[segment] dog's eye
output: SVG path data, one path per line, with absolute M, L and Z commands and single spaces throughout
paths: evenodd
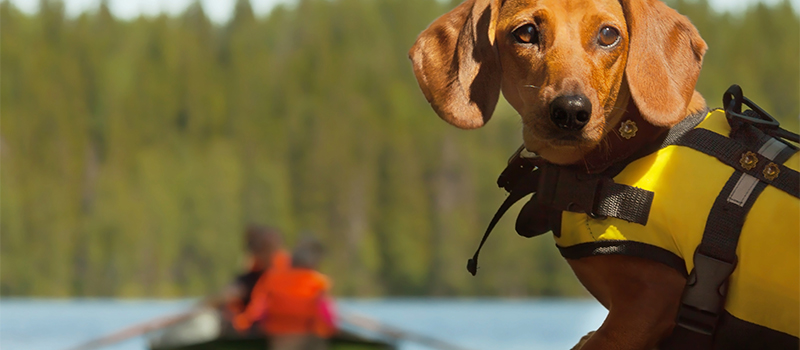
M 536 28 L 533 24 L 526 24 L 514 30 L 512 33 L 515 39 L 519 43 L 534 44 L 538 43 L 539 37 L 538 32 Z
M 620 35 L 618 30 L 610 26 L 606 26 L 601 29 L 599 33 L 597 38 L 598 44 L 604 47 L 611 47 L 617 44 L 620 40 Z

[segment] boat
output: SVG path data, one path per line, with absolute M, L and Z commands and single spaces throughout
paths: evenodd
M 258 331 L 253 331 L 243 334 L 233 331 L 223 318 L 218 310 L 212 309 L 206 309 L 193 314 L 180 322 L 148 334 L 147 339 L 150 350 L 261 350 L 268 349 L 268 336 Z M 367 331 L 360 331 L 356 329 L 348 329 L 340 328 L 329 341 L 329 350 L 397 350 L 396 340 L 371 334 Z

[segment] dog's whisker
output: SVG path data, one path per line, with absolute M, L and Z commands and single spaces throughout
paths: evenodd
M 604 142 L 606 146 L 606 151 L 609 156 L 612 154 L 611 139 L 609 138 L 604 138 Z M 613 133 L 618 135 L 619 131 L 611 125 L 606 125 L 606 133 L 603 134 L 607 135 Z
M 605 137 L 603 141 L 604 147 L 604 151 L 606 156 L 611 156 L 612 154 L 612 150 L 610 141 L 606 138 Z
M 588 161 L 587 158 L 589 152 L 582 147 L 582 145 L 576 145 L 579 150 L 582 156 L 581 155 L 581 160 L 587 172 L 591 171 L 590 170 L 590 166 Z
M 599 144 L 600 150 L 604 155 L 609 156 L 611 155 L 611 146 L 610 142 L 607 137 L 606 139 L 604 136 Z M 609 131 L 609 126 L 608 124 L 604 124 L 599 127 L 603 130 L 600 132 L 604 135 L 606 135 Z M 613 133 L 613 127 L 612 129 L 611 133 L 612 131 Z
M 523 85 L 523 87 L 527 87 L 531 88 L 540 89 L 541 87 L 533 85 Z

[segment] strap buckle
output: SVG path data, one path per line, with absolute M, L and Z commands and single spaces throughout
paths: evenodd
M 523 144 L 517 150 L 509 159 L 507 167 L 502 172 L 497 181 L 497 185 L 510 193 L 516 186 L 517 183 L 526 175 L 533 171 L 537 170 L 537 164 L 544 164 L 544 160 L 538 157 L 533 158 L 524 156 L 523 153 L 528 153 Z
M 698 248 L 694 255 L 694 262 L 695 266 L 688 278 L 681 302 L 676 321 L 677 325 L 695 332 L 711 336 L 716 328 L 719 317 L 724 305 L 725 297 L 727 293 L 728 278 L 734 270 L 738 261 L 730 263 L 704 254 Z

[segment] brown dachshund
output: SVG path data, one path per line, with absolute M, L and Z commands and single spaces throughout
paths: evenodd
M 554 164 L 584 164 L 588 172 L 600 171 L 654 140 L 686 117 L 707 108 L 703 97 L 694 89 L 707 45 L 688 19 L 657 0 L 468 0 L 435 21 L 421 34 L 410 52 L 416 77 L 425 96 L 440 117 L 459 128 L 469 129 L 481 127 L 490 119 L 501 92 L 522 118 L 524 147 Z M 671 333 L 686 279 L 674 269 L 657 262 L 632 256 L 604 255 L 567 260 L 579 280 L 610 312 L 603 324 L 583 345 L 582 349 L 651 349 Z M 639 113 L 631 113 L 639 126 L 640 136 L 623 144 L 616 131 L 624 113 L 634 107 Z

